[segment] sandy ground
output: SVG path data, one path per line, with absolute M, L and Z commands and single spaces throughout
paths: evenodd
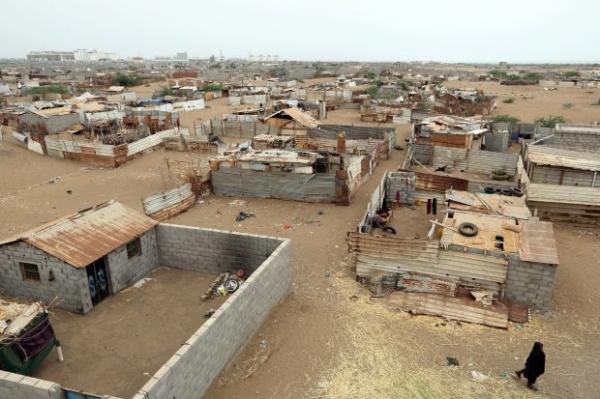
M 400 164 L 403 152 L 395 151 L 389 161 L 382 162 L 374 174 L 359 190 L 349 207 L 247 198 L 244 206 L 231 205 L 232 198 L 209 197 L 188 211 L 170 220 L 175 223 L 292 238 L 294 278 L 293 288 L 288 299 L 275 309 L 243 352 L 217 379 L 208 393 L 207 398 L 442 398 L 513 398 L 536 397 L 567 398 L 595 398 L 600 384 L 600 321 L 596 304 L 600 299 L 597 249 L 600 242 L 600 231 L 556 225 L 561 260 L 554 294 L 555 304 L 551 313 L 535 316 L 533 323 L 523 326 L 513 325 L 506 331 L 444 321 L 438 318 L 408 316 L 387 307 L 385 301 L 371 299 L 366 291 L 355 284 L 345 240 L 346 232 L 355 228 L 371 193 L 386 169 L 393 170 Z M 103 200 L 113 198 L 140 210 L 140 197 L 163 189 L 162 170 L 164 151 L 149 154 L 115 170 L 90 169 L 81 164 L 41 157 L 6 141 L 0 145 L 0 221 L 0 238 Z M 546 343 L 547 371 L 540 381 L 541 394 L 532 395 L 509 375 L 522 364 L 533 342 L 539 339 Z M 403 219 L 410 230 L 424 224 L 425 208 L 398 210 L 394 215 L 395 224 L 401 228 Z M 339 123 L 352 123 L 357 117 L 356 110 L 333 113 Z M 242 209 L 255 213 L 256 217 L 237 224 L 234 216 Z M 488 380 L 481 382 L 470 381 L 469 373 L 474 370 L 486 373 Z M 446 355 L 459 358 L 460 368 L 446 367 Z M 107 371 L 98 372 L 113 385 L 119 384 L 118 377 Z M 59 183 L 49 184 L 47 180 L 56 175 L 63 176 Z M 283 228 L 284 223 L 293 225 L 292 229 Z M 538 111 L 544 110 L 543 104 L 538 104 Z M 402 143 L 406 130 L 398 139 Z
M 493 114 L 508 114 L 518 118 L 523 122 L 532 122 L 538 118 L 553 115 L 561 115 L 571 122 L 576 123 L 592 123 L 600 120 L 600 89 L 596 88 L 589 89 L 577 88 L 560 88 L 556 91 L 545 91 L 543 87 L 538 85 L 530 86 L 507 86 L 501 85 L 497 82 L 479 82 L 458 81 L 454 82 L 447 82 L 448 87 L 457 88 L 475 88 L 484 90 L 486 95 L 494 95 L 498 97 L 498 105 Z M 501 102 L 510 97 L 514 98 L 514 102 L 510 104 Z M 573 105 L 569 108 L 565 108 L 568 103 Z
M 51 320 L 57 336 L 61 342 L 65 359 L 64 363 L 59 363 L 54 355 L 48 356 L 34 377 L 55 381 L 66 387 L 87 392 L 109 394 L 124 398 L 131 398 L 150 378 L 206 320 L 203 315 L 211 308 L 217 309 L 225 300 L 223 296 L 204 303 L 200 298 L 215 276 L 191 271 L 166 268 L 157 268 L 150 274 L 151 279 L 139 288 L 131 287 L 103 300 L 87 315 L 81 316 L 58 309 L 53 310 Z

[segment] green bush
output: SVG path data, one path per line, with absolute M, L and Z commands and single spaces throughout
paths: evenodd
M 35 87 L 23 89 L 21 92 L 22 95 L 36 95 L 57 94 L 65 94 L 69 93 L 68 87 L 61 85 L 47 85 L 43 86 Z
M 570 109 L 574 107 L 574 104 L 571 102 L 566 102 L 568 103 L 563 103 L 562 106 L 564 109 Z
M 520 119 L 516 117 L 504 114 L 500 115 L 496 115 L 491 117 L 491 122 L 494 123 L 515 123 L 515 124 L 520 122 Z
M 535 123 L 547 128 L 554 128 L 557 124 L 562 123 L 566 123 L 567 121 L 563 116 L 559 116 L 549 115 L 551 116 L 539 118 L 535 120 Z
M 140 84 L 140 78 L 134 74 L 127 74 L 119 72 L 113 78 L 113 83 L 116 85 L 128 87 L 126 86 L 134 86 Z
M 223 89 L 223 85 L 220 83 L 210 83 L 203 86 L 203 90 L 208 92 L 211 91 L 220 91 Z
M 505 99 L 502 102 L 506 104 L 511 104 L 515 102 L 515 98 L 513 97 L 509 97 Z

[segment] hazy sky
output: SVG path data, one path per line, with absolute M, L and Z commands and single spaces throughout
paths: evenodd
M 227 57 L 246 57 L 250 54 L 278 54 L 281 59 L 384 61 L 430 60 L 454 62 L 600 62 L 600 2 L 596 0 L 505 0 L 501 1 L 471 0 L 414 0 L 408 1 L 356 0 L 172 0 L 168 1 L 148 0 L 4 0 L 1 5 L 0 32 L 0 57 L 24 57 L 31 50 L 72 50 L 78 48 L 90 48 L 117 53 L 120 57 L 143 56 L 171 56 L 178 51 L 187 51 L 190 57 L 207 57 L 220 51 Z

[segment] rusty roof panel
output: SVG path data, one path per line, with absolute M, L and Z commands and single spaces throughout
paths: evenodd
M 416 188 L 418 189 L 433 190 L 439 192 L 444 192 L 449 189 L 454 189 L 464 191 L 468 190 L 468 182 L 467 180 L 444 175 L 416 172 Z
M 10 239 L 0 242 L 0 244 L 22 240 L 49 254 L 54 256 L 77 268 L 83 268 L 153 228 L 158 222 L 117 202 L 110 201 L 62 218 L 23 233 Z

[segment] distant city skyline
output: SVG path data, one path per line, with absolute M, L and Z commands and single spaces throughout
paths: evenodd
M 474 0 L 405 2 L 374 0 L 367 3 L 353 0 L 307 0 L 297 3 L 283 3 L 272 0 L 221 0 L 208 3 L 189 0 L 173 0 L 167 3 L 156 0 L 95 1 L 57 0 L 51 1 L 32 0 L 3 4 L 3 15 L 19 16 L 5 19 L 0 26 L 0 37 L 7 38 L 0 47 L 0 58 L 25 58 L 30 51 L 70 51 L 83 48 L 115 53 L 123 59 L 139 56 L 151 59 L 187 51 L 189 58 L 205 58 L 222 53 L 228 58 L 247 58 L 251 55 L 279 55 L 279 60 L 385 62 L 427 60 L 442 62 L 493 63 L 504 61 L 511 63 L 598 63 L 600 58 L 595 50 L 600 40 L 600 26 L 597 22 L 600 3 L 582 0 L 544 2 L 540 0 L 521 1 L 485 2 Z M 576 13 L 576 18 L 567 18 L 575 9 L 586 11 Z

